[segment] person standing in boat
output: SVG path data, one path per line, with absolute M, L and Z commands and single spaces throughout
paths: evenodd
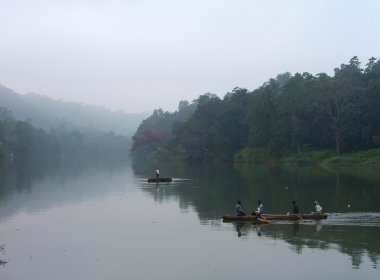
M 293 214 L 297 214 L 298 216 L 299 212 L 299 207 L 296 202 L 295 200 L 292 201 L 293 207 L 291 213 Z
M 320 202 L 316 201 L 314 202 L 315 206 L 315 211 L 317 214 L 321 214 L 322 212 L 322 208 L 319 203 Z
M 235 208 L 236 212 L 236 216 L 244 216 L 247 214 L 242 210 L 241 201 L 238 201 Z
M 159 171 L 158 167 L 155 171 L 156 176 L 156 180 L 159 181 Z
M 258 200 L 257 203 L 257 210 L 255 210 L 255 211 L 251 213 L 251 215 L 260 216 L 261 216 L 262 213 L 263 215 L 264 210 L 264 206 L 261 200 Z

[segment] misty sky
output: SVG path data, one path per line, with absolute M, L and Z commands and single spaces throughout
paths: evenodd
M 354 56 L 358 56 L 364 67 L 370 57 L 380 58 L 380 0 L 317 0 L 313 1 L 297 0 L 209 0 L 156 0 L 0 0 L 0 84 L 22 93 L 33 92 L 50 96 L 56 99 L 99 105 L 113 110 L 122 109 L 128 112 L 152 111 L 159 106 L 165 110 L 175 111 L 180 100 L 192 100 L 207 92 L 216 93 L 220 98 L 237 86 L 253 90 L 269 79 L 282 72 L 308 72 L 315 74 L 322 72 L 332 75 L 334 69 Z

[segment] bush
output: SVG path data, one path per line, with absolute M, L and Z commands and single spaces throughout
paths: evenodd
M 261 163 L 265 162 L 268 157 L 268 153 L 266 149 L 254 149 L 247 147 L 235 154 L 234 159 L 235 162 L 250 162 Z

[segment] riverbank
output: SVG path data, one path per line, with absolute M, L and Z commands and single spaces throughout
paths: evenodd
M 380 166 L 380 148 L 363 151 L 359 151 L 344 153 L 338 156 L 332 151 L 316 151 L 304 152 L 290 155 L 279 160 L 279 162 L 286 164 L 309 165 L 332 165 L 371 166 Z

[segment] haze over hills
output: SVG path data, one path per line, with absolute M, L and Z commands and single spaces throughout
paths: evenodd
M 151 114 L 147 113 L 126 113 L 123 111 L 112 111 L 102 107 L 93 106 L 75 102 L 69 102 L 53 99 L 46 96 L 33 93 L 29 93 L 24 95 L 19 94 L 8 88 L 0 84 L 0 107 L 6 108 L 12 112 L 15 119 L 29 122 L 34 126 L 49 131 L 54 128 L 63 126 L 67 129 L 93 129 L 107 132 L 112 131 L 117 134 L 128 136 L 132 136 L 136 131 L 141 122 Z

